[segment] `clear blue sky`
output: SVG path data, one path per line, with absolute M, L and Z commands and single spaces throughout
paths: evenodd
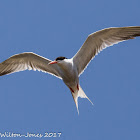
M 60 132 L 62 133 L 60 138 L 53 138 L 56 140 L 86 140 L 140 140 L 140 54 L 140 38 L 136 38 L 135 40 L 130 40 L 113 46 L 102 51 L 90 64 L 84 73 L 80 76 L 80 83 L 87 96 L 93 101 L 94 105 L 93 107 L 88 100 L 79 98 L 79 108 L 80 114 L 78 115 L 73 99 L 69 90 L 62 81 L 50 75 L 41 72 L 27 71 L 16 73 L 6 76 L 0 77 L 0 133 L 9 132 L 25 134 L 28 132 L 31 133 Z M 117 0 L 116 1 L 108 0 L 103 1 L 99 0 L 72 0 L 68 1 L 64 0 L 12 0 L 1 0 L 0 3 L 0 61 L 3 61 L 12 55 L 24 52 L 33 52 L 53 60 L 54 59 L 59 56 L 63 56 L 70 58 L 77 52 L 89 34 L 98 30 L 109 27 L 134 26 L 140 26 L 140 0 L 127 1 Z M 36 139 L 34 138 L 16 138 L 19 139 Z

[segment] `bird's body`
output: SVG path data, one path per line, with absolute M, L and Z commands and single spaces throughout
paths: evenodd
M 62 62 L 58 64 L 61 69 L 60 69 L 59 73 L 61 76 L 64 82 L 68 87 L 73 89 L 74 90 L 78 83 L 79 86 L 79 78 L 77 70 L 75 66 L 74 67 L 73 59 L 67 59 Z
M 95 56 L 97 54 L 102 50 L 107 47 L 120 42 L 123 41 L 130 39 L 134 39 L 134 37 L 140 36 L 140 26 L 133 26 L 131 27 L 110 28 L 109 28 L 96 32 L 90 35 L 89 35 L 87 39 L 83 45 L 75 55 L 70 59 L 68 59 L 64 57 L 59 57 L 54 60 L 56 61 L 52 61 L 31 52 L 17 54 L 13 56 L 1 63 L 0 64 L 0 76 L 12 73 L 29 69 L 37 70 L 49 73 L 63 80 L 64 82 L 70 90 L 71 92 L 76 105 L 78 111 L 78 97 L 85 98 L 86 98 L 92 103 L 86 95 L 80 86 L 79 81 L 79 77 L 82 73 L 89 63 Z

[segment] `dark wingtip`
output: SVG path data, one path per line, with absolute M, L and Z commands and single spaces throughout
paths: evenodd
M 140 35 L 140 33 L 136 33 L 138 34 L 134 34 L 130 36 L 124 37 L 121 38 L 124 40 L 135 39 L 135 37 L 139 37 Z

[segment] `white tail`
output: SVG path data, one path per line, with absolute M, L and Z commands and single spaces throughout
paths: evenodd
M 79 85 L 79 90 L 75 91 L 77 92 L 72 93 L 73 98 L 76 105 L 77 111 L 79 116 L 78 102 L 78 97 L 85 98 L 86 98 L 91 102 L 92 106 L 93 104 L 91 101 L 84 92 L 80 86 Z

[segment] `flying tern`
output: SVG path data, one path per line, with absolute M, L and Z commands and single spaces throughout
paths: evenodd
M 70 59 L 68 59 L 65 57 L 58 57 L 53 61 L 43 57 L 31 52 L 27 52 L 19 54 L 14 55 L 9 58 L 1 63 L 0 64 L 0 76 L 6 75 L 9 74 L 16 72 L 27 70 L 36 70 L 49 73 L 63 80 L 63 81 L 71 91 L 73 98 L 77 108 L 78 113 L 79 115 L 78 104 L 78 97 L 85 98 L 86 98 L 92 103 L 80 86 L 79 82 L 79 78 L 82 73 L 85 69 L 89 63 L 99 52 L 107 47 L 111 46 L 125 40 L 133 39 L 138 36 L 140 36 L 140 26 L 132 26 L 130 27 L 113 27 L 104 29 L 96 32 L 89 35 L 84 43 L 77 53 Z

